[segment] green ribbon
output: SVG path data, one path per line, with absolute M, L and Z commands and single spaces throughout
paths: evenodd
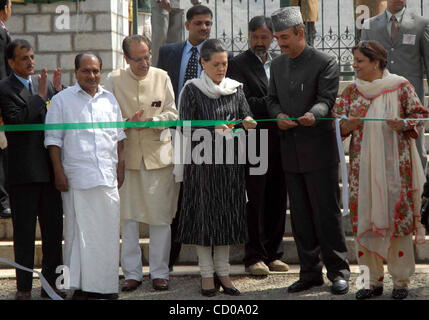
M 59 130 L 82 130 L 91 129 L 134 128 L 186 127 L 209 127 L 222 125 L 224 124 L 229 125 L 241 123 L 243 120 L 236 120 L 232 121 L 224 120 L 175 120 L 173 121 L 135 121 L 113 122 L 94 122 L 72 123 L 61 123 L 39 124 L 18 124 L 0 125 L 0 131 L 16 132 L 19 131 L 36 131 Z M 256 122 L 275 122 L 281 120 L 288 120 L 297 121 L 299 118 L 280 118 L 278 119 L 264 119 L 252 120 Z M 384 121 L 389 120 L 384 118 L 361 118 L 362 121 Z M 425 121 L 429 121 L 429 118 L 420 119 L 416 119 L 405 119 L 403 120 Z M 331 121 L 339 118 L 316 118 L 316 120 L 327 120 Z

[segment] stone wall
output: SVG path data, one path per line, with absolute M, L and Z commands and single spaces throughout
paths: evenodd
M 98 53 L 103 61 L 103 67 L 102 82 L 110 71 L 123 66 L 124 62 L 121 47 L 122 40 L 128 33 L 128 0 L 87 0 L 79 4 L 68 2 L 57 2 L 50 4 L 41 4 L 13 5 L 13 14 L 7 25 L 13 39 L 22 38 L 28 40 L 32 45 L 35 51 L 36 67 L 38 72 L 44 67 L 48 68 L 50 75 L 53 69 L 61 67 L 63 71 L 63 81 L 64 85 L 74 84 L 74 58 L 77 53 L 84 51 L 92 51 Z M 67 26 L 64 11 L 57 13 L 56 11 L 59 6 L 66 6 L 69 10 L 70 21 L 69 28 L 63 28 Z

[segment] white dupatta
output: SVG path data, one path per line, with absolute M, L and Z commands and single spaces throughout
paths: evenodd
M 392 237 L 394 236 L 397 210 L 395 209 L 401 198 L 401 185 L 399 166 L 398 133 L 393 130 L 383 121 L 363 121 L 363 133 L 360 156 L 358 208 L 358 221 L 357 240 L 359 245 L 387 260 Z M 400 118 L 400 110 L 398 94 L 398 90 L 401 84 L 408 81 L 404 78 L 390 73 L 386 70 L 381 79 L 369 82 L 358 79 L 356 81 L 357 88 L 364 96 L 372 101 L 365 118 Z M 411 152 L 412 179 L 414 207 L 414 222 L 417 233 L 416 237 L 417 243 L 424 239 L 424 230 L 420 223 L 420 215 L 421 197 L 425 177 L 421 162 L 418 155 L 415 139 L 409 139 Z

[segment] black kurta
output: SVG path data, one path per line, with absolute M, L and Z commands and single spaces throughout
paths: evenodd
M 212 126 L 211 128 L 205 128 L 210 130 L 213 141 L 212 164 L 185 164 L 183 180 L 183 196 L 178 231 L 178 241 L 185 244 L 192 244 L 206 246 L 239 244 L 247 241 L 245 183 L 245 165 L 237 163 L 237 154 L 233 164 L 215 164 L 214 158 L 217 151 L 213 142 L 215 133 Z M 195 86 L 189 83 L 183 90 L 180 108 L 180 120 L 226 120 L 229 114 L 230 119 L 243 119 L 251 113 L 243 92 L 240 87 L 235 94 L 223 96 L 217 99 L 210 99 Z M 202 142 L 193 140 L 192 147 L 193 151 L 196 146 Z

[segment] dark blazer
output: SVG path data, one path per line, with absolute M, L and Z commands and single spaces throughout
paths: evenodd
M 175 96 L 176 107 L 178 103 L 178 98 L 180 93 L 178 90 L 179 81 L 181 64 L 183 51 L 186 44 L 186 40 L 185 42 L 173 43 L 167 44 L 161 47 L 159 51 L 158 63 L 156 67 L 162 69 L 167 72 L 169 76 L 172 83 L 173 88 Z M 228 52 L 228 59 L 232 59 L 232 53 Z
M 5 52 L 8 45 L 11 41 L 11 39 L 8 32 L 0 26 L 0 80 L 5 79 L 11 72 L 11 70 L 7 60 Z
M 176 105 L 177 105 L 179 93 L 178 88 L 180 73 L 181 61 L 183 52 L 186 42 L 182 42 L 176 43 L 167 44 L 161 47 L 159 51 L 159 55 L 157 67 L 166 71 L 170 77 L 175 95 Z
M 19 131 L 15 132 L 6 132 L 8 143 L 9 177 L 11 185 L 53 181 L 52 168 L 48 152 L 44 145 L 44 131 Z M 18 80 L 13 73 L 6 79 L 0 81 L 0 107 L 4 123 L 7 124 L 29 124 L 44 123 L 46 114 L 46 102 L 37 94 L 38 88 L 38 84 L 37 77 L 33 76 L 32 79 L 33 88 L 32 93 Z M 49 99 L 56 93 L 53 85 L 49 83 L 48 97 Z
M 243 89 L 250 108 L 253 114 L 256 119 L 265 119 L 269 118 L 269 114 L 267 110 L 265 98 L 268 88 L 268 80 L 262 62 L 258 59 L 254 53 L 248 50 L 230 59 L 228 65 L 227 76 L 242 83 L 243 83 Z M 277 57 L 277 54 L 271 54 L 273 58 Z

